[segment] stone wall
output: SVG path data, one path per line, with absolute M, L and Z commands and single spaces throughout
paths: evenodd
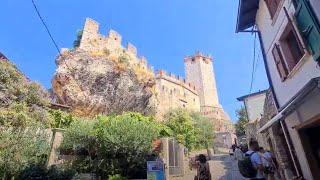
M 293 176 L 293 165 L 292 160 L 290 156 L 289 150 L 286 142 L 284 136 L 280 123 L 275 123 L 274 125 L 265 131 L 261 133 L 257 133 L 258 141 L 260 145 L 261 146 L 262 146 L 266 149 L 271 151 L 275 156 L 279 165 L 280 176 L 281 175 L 283 179 L 291 179 Z M 274 98 L 272 93 L 269 89 L 266 94 L 266 100 L 264 106 L 264 113 L 261 119 L 258 124 L 257 123 L 256 130 L 257 130 L 267 123 L 269 121 L 278 113 L 277 109 L 275 105 Z
M 156 78 L 156 90 L 159 98 L 158 111 L 158 116 L 161 117 L 165 114 L 168 110 L 178 108 L 184 108 L 190 110 L 196 111 L 200 111 L 200 101 L 195 86 L 189 83 L 185 83 L 187 82 L 178 76 L 173 75 L 175 74 L 167 74 L 165 71 L 161 70 L 157 73 Z

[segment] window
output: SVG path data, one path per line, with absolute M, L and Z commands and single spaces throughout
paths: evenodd
M 283 81 L 287 78 L 289 73 L 292 71 L 302 58 L 305 52 L 303 46 L 303 42 L 300 41 L 298 34 L 299 33 L 295 31 L 295 29 L 293 25 L 289 20 L 289 22 L 282 34 L 279 40 L 279 44 L 275 44 L 272 50 L 272 55 L 273 55 L 276 66 L 281 79 Z
M 296 0 L 295 3 L 296 10 L 295 15 L 298 28 L 300 31 L 306 43 L 307 44 L 312 55 L 315 60 L 320 61 L 320 25 L 316 18 L 316 16 L 313 10 L 310 6 L 310 3 L 305 0 Z
M 304 55 L 304 51 L 302 46 L 302 42 L 300 42 L 300 40 L 292 24 L 290 23 L 288 23 L 288 24 L 280 38 L 280 44 L 282 51 L 284 54 L 284 58 L 287 64 L 287 66 L 290 71 L 293 69 L 303 56 Z
M 277 11 L 279 5 L 281 1 L 282 0 L 265 0 L 266 3 L 271 17 L 273 20 L 273 18 L 275 15 Z
M 275 62 L 278 72 L 282 81 L 283 81 L 287 78 L 288 72 L 288 70 L 284 61 L 283 56 L 280 50 L 280 48 L 278 44 L 275 44 L 272 50 L 272 52 Z

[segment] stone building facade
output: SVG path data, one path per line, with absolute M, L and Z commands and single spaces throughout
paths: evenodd
M 284 133 L 283 133 L 280 122 L 276 124 L 267 130 L 259 133 L 259 129 L 265 125 L 268 121 L 278 113 L 271 90 L 268 90 L 266 94 L 266 99 L 264 105 L 263 114 L 261 120 L 256 125 L 255 133 L 257 134 L 257 139 L 260 145 L 271 151 L 275 156 L 277 161 L 279 172 L 283 180 L 284 179 L 289 179 L 294 176 L 293 170 L 294 168 L 293 162 L 290 155 L 289 148 L 287 145 Z
M 196 90 L 195 86 L 191 84 L 186 82 L 186 80 L 180 77 L 173 74 L 172 73 L 168 74 L 163 70 L 159 70 L 156 75 L 156 87 L 158 95 L 162 99 L 159 101 L 158 108 L 158 114 L 161 118 L 166 112 L 171 109 L 180 108 L 184 108 L 195 111 L 200 111 L 200 101 L 197 90 Z
M 289 149 L 286 143 L 285 137 L 279 123 L 265 131 L 259 133 L 259 129 L 269 122 L 278 112 L 275 104 L 273 95 L 270 89 L 247 95 L 237 99 L 243 101 L 245 106 L 249 121 L 246 125 L 246 129 L 245 127 L 247 142 L 254 140 L 258 141 L 260 147 L 264 147 L 265 150 L 269 150 L 273 154 L 275 155 L 278 166 L 278 169 L 282 179 L 289 179 L 293 177 L 293 163 L 291 160 Z
M 137 65 L 153 73 L 155 77 L 156 85 L 156 93 L 158 97 L 158 103 L 156 108 L 157 115 L 160 120 L 169 109 L 182 108 L 202 113 L 206 116 L 211 119 L 215 126 L 215 130 L 219 132 L 234 132 L 233 127 L 229 117 L 222 107 L 219 103 L 217 90 L 214 71 L 213 70 L 212 57 L 203 55 L 199 52 L 192 56 L 189 56 L 184 59 L 185 71 L 186 79 L 175 75 L 171 73 L 167 73 L 163 70 L 160 70 L 156 73 L 153 72 L 153 68 L 148 66 L 146 58 L 142 56 L 138 56 L 137 48 L 129 42 L 126 47 L 122 47 L 122 38 L 120 34 L 113 30 L 109 31 L 108 35 L 104 36 L 99 33 L 99 24 L 95 21 L 87 17 L 83 30 L 78 35 L 78 43 L 77 48 L 82 50 L 91 52 L 93 55 L 106 54 L 111 58 L 117 58 L 120 56 L 125 56 L 131 65 Z

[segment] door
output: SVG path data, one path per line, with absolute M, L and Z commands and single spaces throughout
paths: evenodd
M 319 141 L 320 133 L 320 120 L 317 121 L 319 122 L 317 122 L 311 126 L 306 127 L 299 130 L 299 136 L 300 134 L 302 144 L 308 161 L 313 177 L 316 179 L 320 177 L 320 139 Z

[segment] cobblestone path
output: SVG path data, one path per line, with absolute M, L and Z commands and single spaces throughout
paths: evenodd
M 212 160 L 209 161 L 210 169 L 212 176 L 212 180 L 243 180 L 246 178 L 243 178 L 238 170 L 237 161 L 233 160 L 229 155 L 214 155 Z M 194 180 L 194 175 L 195 177 L 196 171 L 194 170 L 190 172 L 181 177 L 174 178 L 174 180 Z
M 232 159 L 229 155 L 215 155 L 213 158 L 213 160 L 209 161 L 211 174 L 212 174 L 212 179 L 215 180 L 243 180 L 246 179 L 242 177 L 238 169 L 237 162 L 237 161 Z

